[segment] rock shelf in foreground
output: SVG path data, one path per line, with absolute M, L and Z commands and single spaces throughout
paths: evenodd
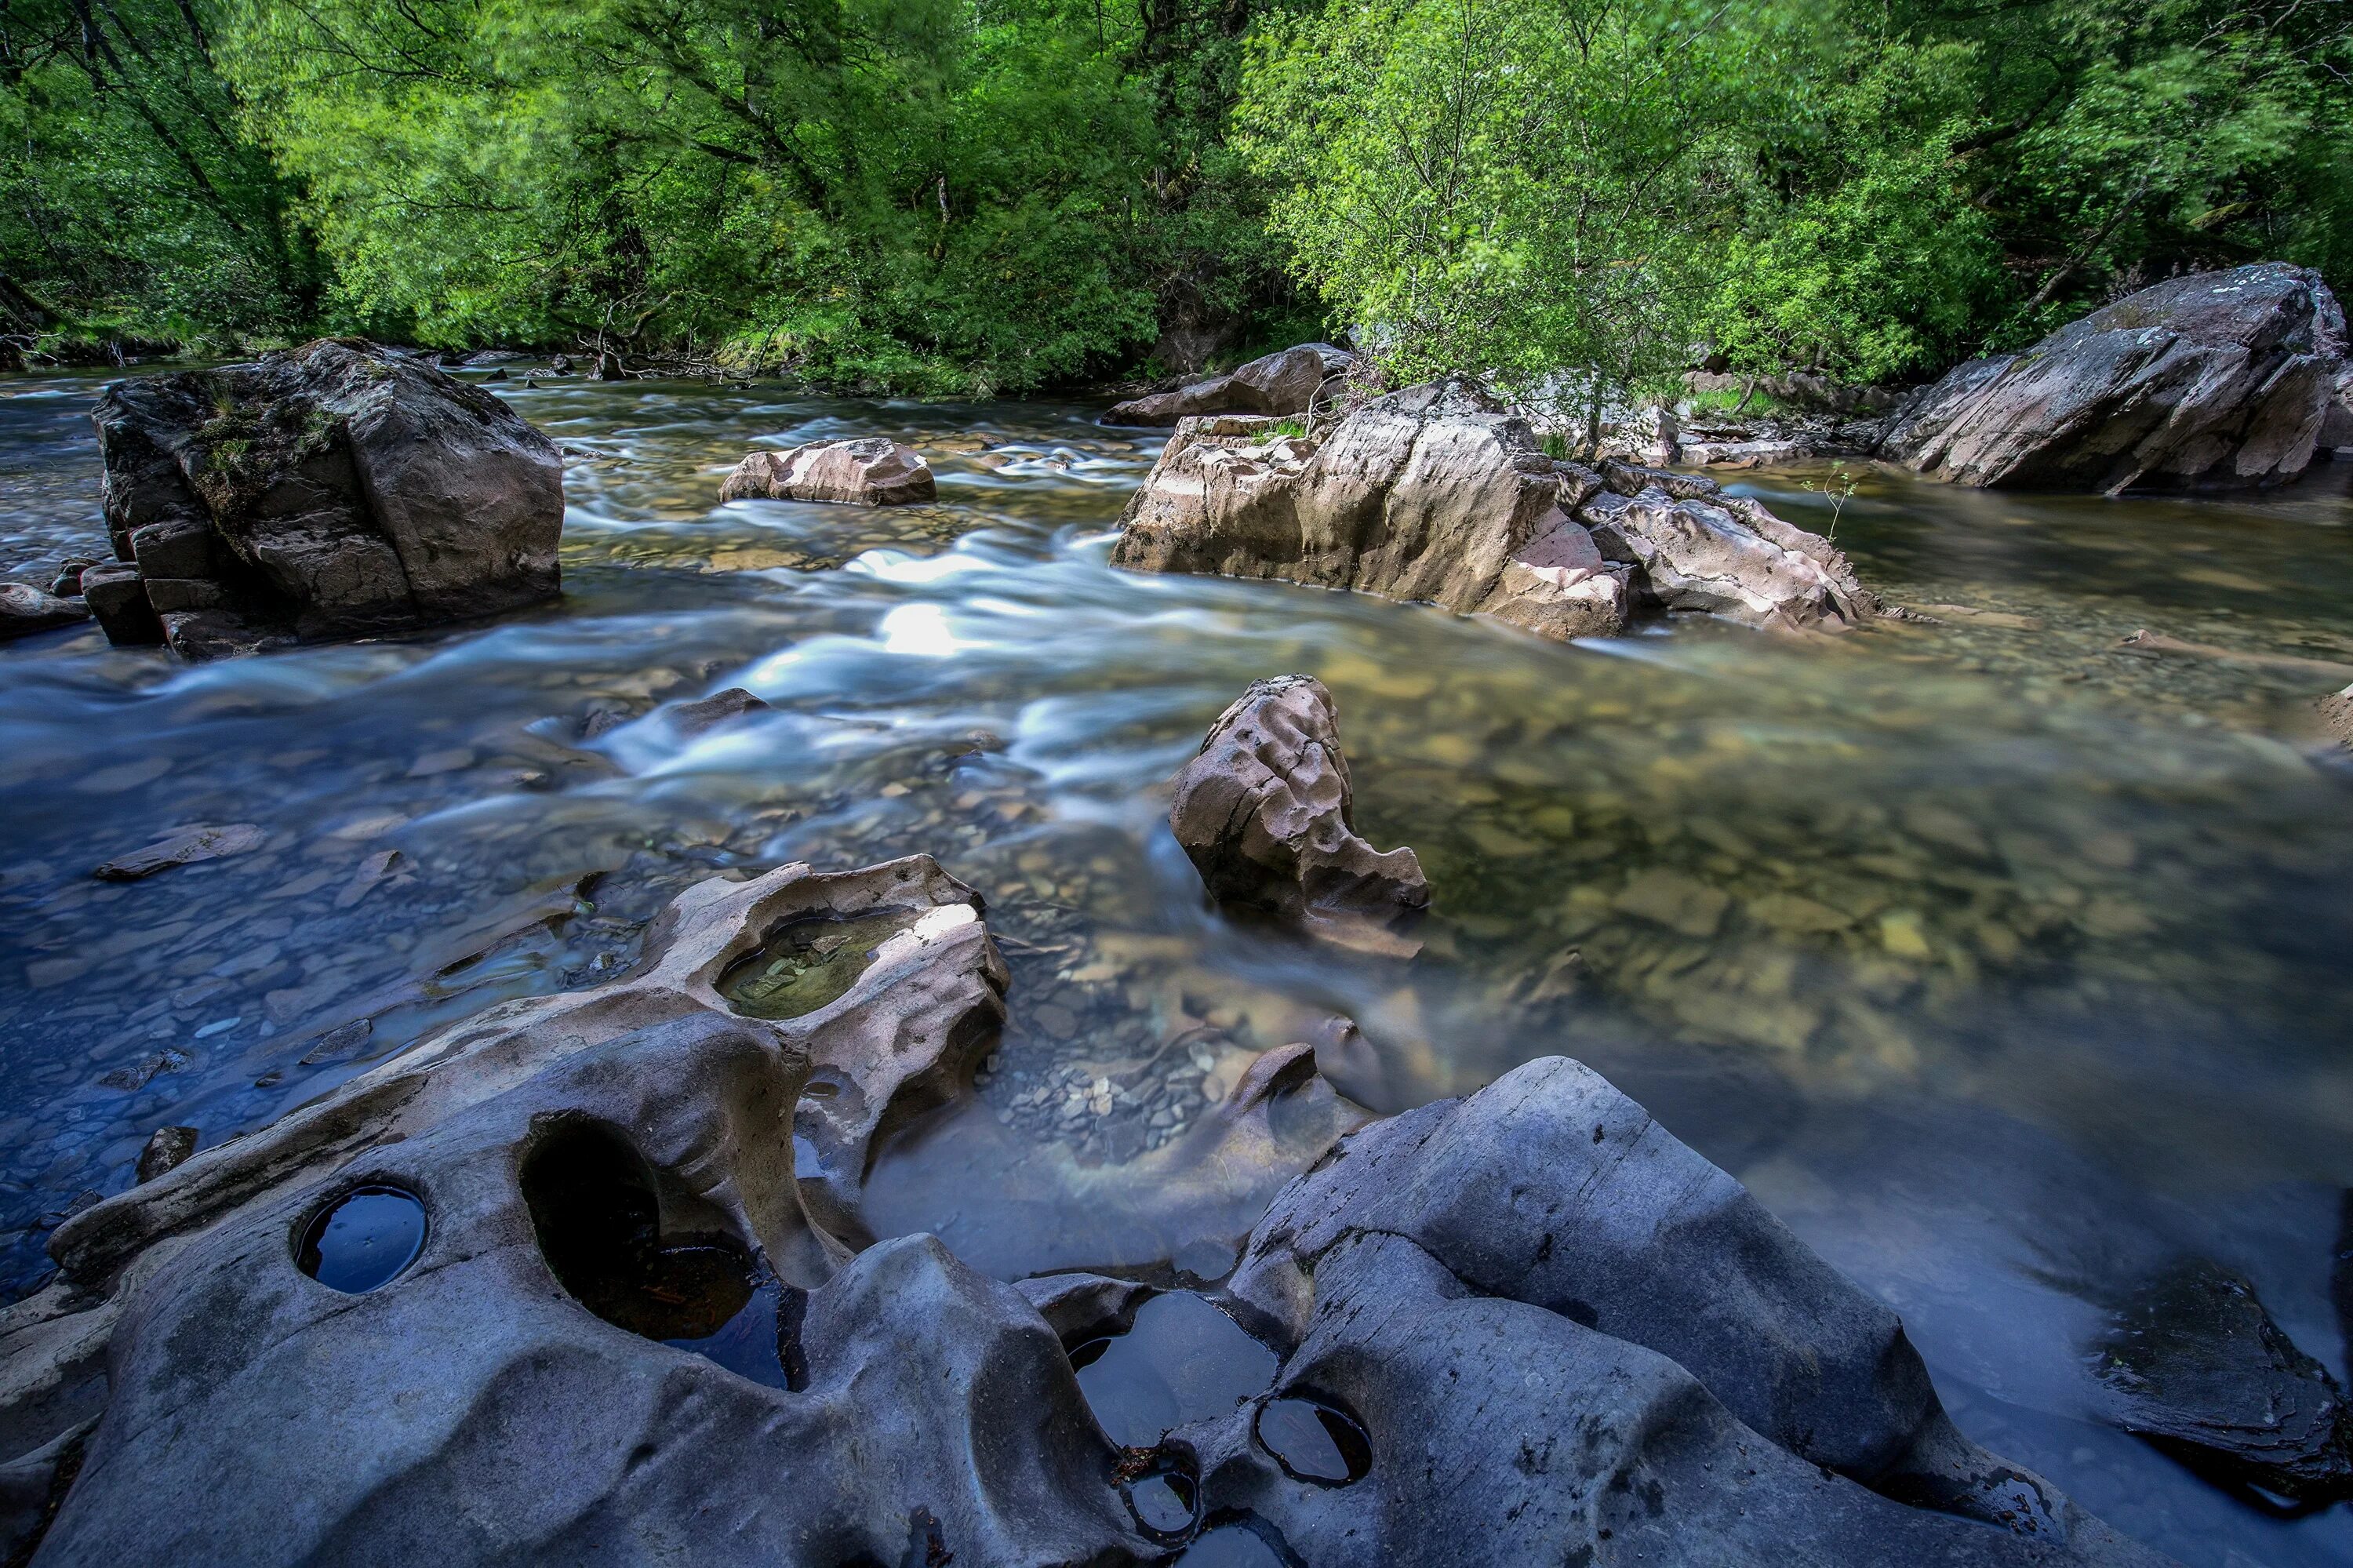
M 1479 1561 L 1797 1564 L 2141 1564 L 2158 1560 L 1957 1435 L 1894 1315 L 1837 1275 L 1727 1178 L 1577 1063 L 1539 1059 L 1466 1099 L 1427 1106 L 1290 1158 L 1292 1174 L 1218 1299 L 1276 1359 L 1265 1392 L 1140 1448 L 1121 1448 L 1097 1425 L 1067 1352 L 1134 1323 L 1146 1290 L 1083 1274 L 1006 1285 L 966 1267 L 934 1236 L 868 1237 L 859 1199 L 876 1139 L 964 1087 L 1001 1018 L 1006 978 L 972 892 L 919 857 L 830 875 L 798 866 L 691 887 L 659 918 L 634 976 L 601 988 L 500 1005 L 424 1041 L 262 1130 L 190 1155 L 67 1222 L 53 1238 L 58 1281 L 0 1315 L 0 1525 L 6 1551 L 47 1568 L 141 1562 L 541 1563 L 1154 1563 L 1240 1510 L 1298 1560 L 1345 1565 Z M 1234 1091 L 1226 1161 L 1280 1142 L 1247 1134 L 1316 1083 L 1314 1051 L 1271 1051 Z
M 1360 591 L 1492 617 L 1557 640 L 1616 633 L 1641 613 L 1704 612 L 1781 630 L 1842 630 L 1883 613 L 1835 547 L 1702 477 L 1610 463 L 1597 471 L 1544 455 L 1527 421 L 1501 412 L 1466 385 L 1448 381 L 1409 388 L 1366 404 L 1316 440 L 1282 433 L 1272 420 L 1229 415 L 1184 420 L 1126 512 L 1113 564 L 1135 569 L 1266 577 Z

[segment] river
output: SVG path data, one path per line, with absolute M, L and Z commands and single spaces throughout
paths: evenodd
M 1964 1429 L 2184 1563 L 2223 1568 L 2353 1563 L 2353 1510 L 2276 1517 L 2092 1419 L 2085 1353 L 2113 1304 L 2168 1259 L 2193 1253 L 2244 1273 L 2299 1346 L 2345 1373 L 2329 1275 L 2353 1162 L 2353 766 L 2322 742 L 2310 673 L 2119 648 L 2129 632 L 2353 665 L 2353 507 L 2341 468 L 2263 501 L 2113 501 L 1966 493 L 1868 469 L 1834 518 L 1820 469 L 1735 475 L 1736 488 L 1835 538 L 1888 599 L 1957 610 L 1816 645 L 1697 622 L 1568 647 L 1433 609 L 1277 584 L 1118 574 L 1106 566 L 1118 515 L 1159 444 L 1072 407 L 781 400 L 774 389 L 570 382 L 498 388 L 566 450 L 564 601 L 490 627 L 187 667 L 80 629 L 0 646 L 0 1287 L 16 1295 L 41 1277 L 47 1229 L 90 1194 L 121 1191 L 151 1129 L 185 1122 L 210 1143 L 277 1117 L 444 1022 L 501 999 L 588 983 L 625 967 L 659 902 L 713 870 L 805 859 L 829 869 L 926 850 L 985 894 L 1014 974 L 1010 1024 L 971 1102 L 902 1133 L 879 1158 L 867 1211 L 883 1231 L 929 1230 L 995 1273 L 1179 1258 L 1211 1275 L 1253 1216 L 1121 1173 L 1175 1138 L 1250 1053 L 1354 1019 L 1376 1064 L 1352 1088 L 1384 1110 L 1468 1090 L 1538 1054 L 1572 1054 L 1601 1070 L 1903 1315 Z M 1215 916 L 1165 824 L 1166 782 L 1251 678 L 1313 673 L 1335 693 L 1366 838 L 1418 850 L 1435 896 L 1411 961 L 1286 944 Z M 0 379 L 0 576 L 43 583 L 63 556 L 103 554 L 89 409 L 97 376 Z M 932 456 L 939 504 L 884 512 L 712 499 L 744 450 L 846 432 L 895 435 Z M 260 850 L 123 885 L 92 879 L 98 863 L 199 822 L 258 824 Z M 773 710 L 687 740 L 646 713 L 733 684 Z

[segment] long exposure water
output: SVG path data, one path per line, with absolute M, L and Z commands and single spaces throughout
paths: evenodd
M 1158 444 L 1062 406 L 786 402 L 758 389 L 573 383 L 499 389 L 565 446 L 568 505 L 561 605 L 486 627 L 188 667 L 74 629 L 0 648 L 0 1284 L 16 1294 L 41 1277 L 47 1232 L 73 1207 L 123 1188 L 152 1129 L 188 1123 L 208 1146 L 315 1096 L 444 1022 L 505 997 L 593 983 L 627 967 L 650 912 L 701 876 L 803 859 L 831 869 L 925 850 L 982 892 L 1014 973 L 1011 1022 L 972 1100 L 902 1134 L 879 1160 L 867 1214 L 884 1232 L 930 1230 L 994 1273 L 1169 1260 L 1214 1277 L 1268 1195 L 1171 1169 L 1164 1152 L 1254 1052 L 1354 1020 L 1366 1042 L 1347 1092 L 1381 1111 L 1472 1089 L 1521 1061 L 1567 1052 L 1603 1071 L 1903 1315 L 1964 1428 L 2184 1563 L 2224 1568 L 2353 1563 L 2348 1509 L 2284 1518 L 2217 1489 L 2095 1418 L 2085 1352 L 2117 1301 L 2169 1259 L 2197 1255 L 2244 1273 L 2301 1348 L 2345 1372 L 2329 1273 L 2353 1160 L 2353 768 L 2325 744 L 2310 700 L 2347 675 L 2121 649 L 2130 632 L 2353 666 L 2353 512 L 2340 471 L 2263 501 L 2128 502 L 1963 493 L 1873 471 L 1836 517 L 1809 471 L 1736 476 L 1787 517 L 1836 533 L 1870 583 L 1938 619 L 1799 645 L 1705 621 L 1569 647 L 1435 610 L 1282 585 L 1119 574 L 1106 565 L 1117 517 Z M 1436 900 L 1411 960 L 1284 943 L 1215 916 L 1166 827 L 1166 781 L 1251 678 L 1314 673 L 1335 693 L 1366 837 L 1419 851 Z M 102 555 L 88 376 L 0 381 L 0 574 L 44 583 L 61 557 Z M 745 450 L 840 433 L 893 434 L 932 457 L 939 504 L 900 511 L 712 501 Z M 178 826 L 255 823 L 260 848 L 125 885 L 90 872 Z M 659 708 L 738 684 L 772 708 L 685 737 Z

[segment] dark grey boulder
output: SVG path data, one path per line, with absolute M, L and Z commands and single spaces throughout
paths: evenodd
M 2149 1563 L 2162 1561 L 2084 1513 L 2044 1481 L 1976 1447 L 1953 1426 L 1894 1314 L 1836 1274 L 1726 1175 L 1661 1129 L 1640 1107 L 1579 1064 L 1552 1057 L 1518 1068 L 1468 1099 L 1429 1106 L 1352 1134 L 1332 1159 L 1286 1189 L 1257 1228 L 1229 1288 L 1244 1321 L 1285 1355 L 1272 1393 L 1334 1401 L 1369 1443 L 1370 1467 L 1357 1489 L 1299 1479 L 1272 1460 L 1250 1414 L 1177 1434 L 1199 1455 L 1206 1507 L 1252 1509 L 1324 1563 L 1440 1563 L 1473 1537 L 1489 1561 L 1865 1563 Z
M 1962 364 L 1898 412 L 1880 453 L 1936 478 L 1973 486 L 2107 492 L 2265 486 L 2291 480 L 2307 466 L 2332 417 L 2347 365 L 2347 326 L 2339 303 L 2316 272 L 2278 262 L 2170 279 L 2096 311 L 2022 352 Z
M 555 551 L 564 518 L 560 460 L 553 444 L 495 397 L 423 362 L 355 341 L 323 340 L 248 364 L 113 383 L 94 411 L 106 468 L 105 516 L 118 559 L 135 567 L 139 594 L 176 652 L 203 658 L 283 642 L 400 631 L 499 613 L 554 597 L 561 587 Z M 107 607 L 91 606 L 117 641 L 151 641 L 121 572 L 107 570 Z
M 2106 1393 L 2109 1419 L 2173 1452 L 2189 1465 L 2226 1482 L 2246 1482 L 2297 1500 L 2324 1503 L 2353 1497 L 2353 1411 L 2325 1366 L 2297 1348 L 2272 1319 L 2250 1282 L 2206 1259 L 2182 1259 L 2151 1279 L 2122 1310 L 2094 1354 L 2094 1369 Z

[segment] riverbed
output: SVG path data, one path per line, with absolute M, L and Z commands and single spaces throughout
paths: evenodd
M 2342 468 L 2261 501 L 2116 501 L 1958 493 L 1865 467 L 1852 498 L 1820 467 L 1728 475 L 1733 487 L 1836 539 L 1874 588 L 1931 619 L 1803 644 L 1700 620 L 1567 647 L 1442 611 L 1298 587 L 1111 571 L 1116 521 L 1160 438 L 1094 426 L 1089 407 L 785 400 L 772 388 L 568 381 L 497 388 L 565 450 L 565 599 L 491 626 L 189 667 L 79 629 L 0 646 L 0 1290 L 18 1295 L 42 1277 L 46 1232 L 91 1195 L 121 1191 L 153 1128 L 193 1124 L 207 1145 L 269 1121 L 448 1021 L 503 999 L 588 984 L 628 969 L 652 911 L 692 880 L 804 859 L 828 869 L 925 851 L 981 892 L 1014 977 L 1009 1025 L 969 1100 L 900 1134 L 879 1158 L 865 1212 L 885 1234 L 927 1230 L 993 1273 L 1162 1263 L 1213 1280 L 1267 1196 L 1195 1183 L 1165 1155 L 1257 1051 L 1356 1025 L 1352 1096 L 1383 1112 L 1470 1090 L 1531 1057 L 1565 1052 L 1601 1070 L 1905 1317 L 1959 1424 L 2132 1535 L 2212 1568 L 2353 1563 L 2353 1510 L 2285 1518 L 2224 1493 L 2091 1417 L 2084 1354 L 2114 1303 L 2167 1260 L 2192 1253 L 2244 1273 L 2302 1349 L 2346 1372 L 2330 1277 L 2353 1171 L 2353 763 L 2321 734 L 2311 671 L 2124 647 L 2136 630 L 2241 652 L 2353 665 L 2353 506 Z M 1356 955 L 1236 927 L 1211 912 L 1164 821 L 1167 780 L 1250 680 L 1296 670 L 1335 693 L 1366 838 L 1417 849 L 1434 893 L 1419 957 Z M 104 555 L 89 411 L 96 376 L 0 379 L 0 576 L 43 583 L 66 555 Z M 724 472 L 751 448 L 870 432 L 897 436 L 932 458 L 939 503 L 883 511 L 713 499 Z M 257 824 L 260 849 L 125 885 L 90 869 L 186 824 Z M 770 705 L 744 722 L 686 736 L 659 710 L 733 685 Z

